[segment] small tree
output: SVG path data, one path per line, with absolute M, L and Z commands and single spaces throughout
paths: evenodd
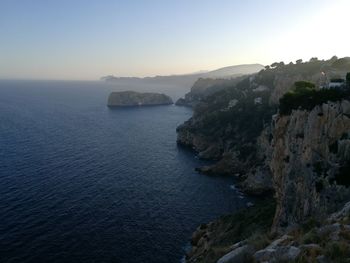
M 298 59 L 297 61 L 296 59 L 296 64 L 300 64 L 304 61 L 302 59 Z
M 338 57 L 337 56 L 333 56 L 330 60 L 331 63 L 336 62 L 334 61 L 338 60 Z
M 315 84 L 307 81 L 298 81 L 294 83 L 295 91 L 298 92 L 302 92 L 306 90 L 311 90 L 315 89 Z
M 281 67 L 285 65 L 283 61 L 281 62 L 275 62 L 272 64 L 271 65 L 272 68 L 276 68 Z

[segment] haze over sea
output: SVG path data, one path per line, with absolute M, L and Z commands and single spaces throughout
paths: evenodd
M 194 168 L 205 163 L 188 150 L 176 147 L 176 127 L 192 115 L 191 109 L 174 106 L 163 106 L 139 108 L 111 109 L 106 107 L 107 96 L 111 90 L 121 90 L 125 87 L 99 82 L 37 81 L 0 81 L 0 262 L 132 262 L 179 262 L 183 256 L 191 234 L 199 224 L 207 222 L 221 215 L 235 211 L 248 201 L 231 187 L 234 182 L 232 178 L 210 177 L 195 173 Z M 187 91 L 170 87 L 142 86 L 144 90 L 165 92 L 175 98 L 182 95 Z

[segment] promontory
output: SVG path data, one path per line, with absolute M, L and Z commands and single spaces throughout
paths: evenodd
M 110 107 L 114 107 L 137 106 L 142 106 L 163 105 L 169 105 L 173 104 L 173 103 L 172 99 L 168 96 L 164 94 L 156 93 L 141 93 L 133 91 L 124 91 L 120 92 L 113 92 L 109 95 L 108 100 L 108 104 L 106 104 Z

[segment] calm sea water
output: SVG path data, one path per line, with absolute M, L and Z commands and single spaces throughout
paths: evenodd
M 188 151 L 177 147 L 175 128 L 191 116 L 191 110 L 183 107 L 167 106 L 110 110 L 105 106 L 109 91 L 124 88 L 95 82 L 66 82 L 0 81 L 0 262 L 85 262 L 180 262 L 192 233 L 200 223 L 207 222 L 223 214 L 231 212 L 248 202 L 232 189 L 233 179 L 229 178 L 203 176 L 194 172 L 194 168 L 204 163 Z

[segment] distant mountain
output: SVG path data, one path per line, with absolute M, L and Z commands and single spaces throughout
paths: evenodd
M 236 75 L 245 75 L 252 74 L 258 72 L 264 68 L 264 66 L 260 64 L 244 64 L 242 65 L 238 65 L 226 67 L 204 73 L 205 77 L 210 78 L 221 78 L 228 77 Z
M 176 100 L 188 92 L 198 79 L 220 79 L 228 81 L 234 78 L 249 74 L 255 73 L 264 68 L 262 65 L 256 64 L 250 64 L 246 65 L 231 66 L 207 72 L 203 71 L 188 74 L 178 75 L 161 76 L 138 78 L 140 77 L 118 77 L 111 75 L 102 77 L 101 80 L 110 84 L 116 87 L 115 89 L 119 91 L 131 90 L 139 92 L 150 92 L 165 93 L 172 97 L 173 100 Z
M 190 86 L 199 78 L 229 78 L 255 73 L 259 71 L 265 67 L 260 64 L 245 64 L 243 65 L 238 65 L 226 67 L 211 71 L 202 71 L 194 73 L 189 74 L 175 75 L 164 76 L 146 77 L 142 78 L 136 77 L 118 77 L 111 75 L 105 76 L 100 78 L 99 80 L 112 82 L 116 81 L 120 82 L 127 81 L 136 81 L 159 82 L 169 82 L 178 81 L 186 83 L 191 82 Z

